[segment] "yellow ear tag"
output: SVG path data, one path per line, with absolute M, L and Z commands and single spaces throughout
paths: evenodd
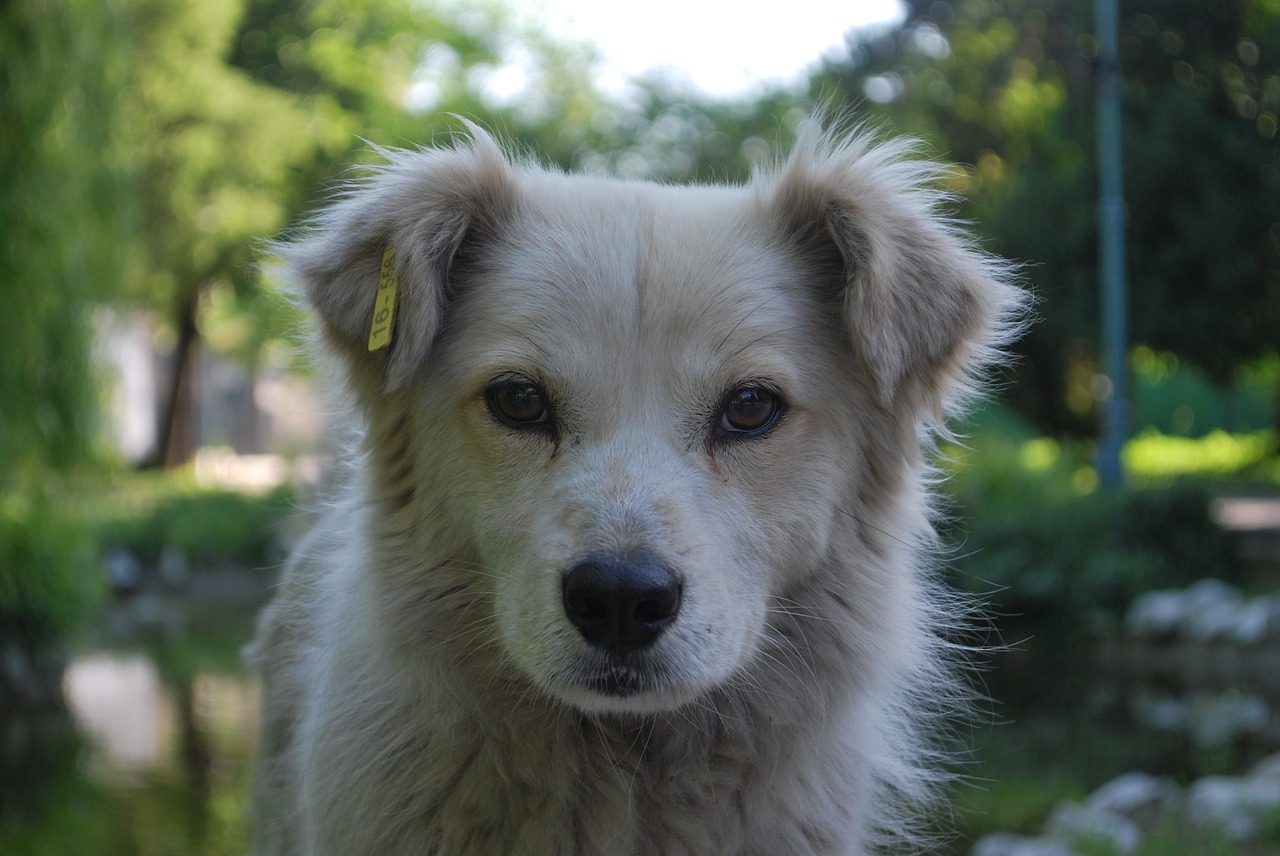
M 383 254 L 372 325 L 367 349 L 372 352 L 388 347 L 391 342 L 395 319 L 398 285 L 393 247 L 389 243 Z

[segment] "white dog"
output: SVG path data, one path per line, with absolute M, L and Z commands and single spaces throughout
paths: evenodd
M 467 144 L 400 154 L 348 190 L 301 239 L 280 248 L 286 274 L 318 314 L 324 348 L 337 356 L 362 430 L 345 488 L 298 550 L 263 621 L 255 656 L 265 684 L 261 769 L 254 796 L 257 855 L 615 856 L 865 854 L 887 837 L 908 843 L 940 780 L 927 724 L 961 698 L 943 636 L 957 616 L 924 567 L 932 543 L 926 447 L 1014 330 L 1021 297 L 1006 266 L 976 250 L 937 209 L 937 166 L 909 158 L 905 147 L 809 129 L 787 161 L 741 186 L 671 186 L 562 174 L 513 161 L 475 127 Z

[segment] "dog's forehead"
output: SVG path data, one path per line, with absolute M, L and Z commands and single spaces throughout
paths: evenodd
M 769 231 L 748 188 L 676 187 L 554 176 L 527 188 L 518 214 L 499 238 L 477 252 L 484 258 L 474 282 L 464 284 L 464 298 L 455 320 L 467 332 L 457 344 L 470 352 L 464 359 L 473 364 L 502 360 L 505 350 L 531 361 L 598 360 L 634 353 L 716 365 L 733 361 L 726 371 L 776 373 L 800 362 L 781 331 L 826 326 L 818 315 L 836 316 L 833 307 L 823 307 L 778 236 Z

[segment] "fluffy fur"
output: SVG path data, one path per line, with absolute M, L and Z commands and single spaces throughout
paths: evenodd
M 958 698 L 944 637 L 957 616 L 930 576 L 927 446 L 1013 331 L 1020 300 L 1006 266 L 976 249 L 938 209 L 937 166 L 910 157 L 907 147 L 811 128 L 786 160 L 741 186 L 667 186 L 555 173 L 509 158 L 478 128 L 458 146 L 386 154 L 387 163 L 345 191 L 304 236 L 279 248 L 286 275 L 316 312 L 323 350 L 337 357 L 361 431 L 345 486 L 297 550 L 263 619 L 254 657 L 265 684 L 261 763 L 254 795 L 255 853 L 473 856 L 866 854 L 889 839 L 906 846 L 940 779 L 926 726 Z M 599 647 L 568 616 L 567 574 L 585 561 L 623 568 L 639 556 L 675 579 L 679 607 L 653 642 L 620 652 Z M 396 250 L 401 304 L 392 347 L 371 354 L 366 347 L 383 249 Z M 511 422 L 494 407 L 493 388 L 517 383 L 548 407 L 541 422 Z M 745 433 L 727 422 L 740 391 L 777 408 L 765 430 Z

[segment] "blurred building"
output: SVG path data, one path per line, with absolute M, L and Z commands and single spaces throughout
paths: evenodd
M 220 354 L 201 342 L 196 345 L 193 376 L 189 446 L 194 449 L 216 448 L 244 456 L 271 455 L 290 460 L 316 453 L 326 417 L 309 380 L 280 366 L 266 365 L 251 373 L 246 367 Z M 107 387 L 107 430 L 122 457 L 133 465 L 154 457 L 166 408 L 169 383 L 175 357 L 171 346 L 167 348 L 152 318 L 146 312 L 122 312 L 102 309 L 94 317 L 100 366 Z

